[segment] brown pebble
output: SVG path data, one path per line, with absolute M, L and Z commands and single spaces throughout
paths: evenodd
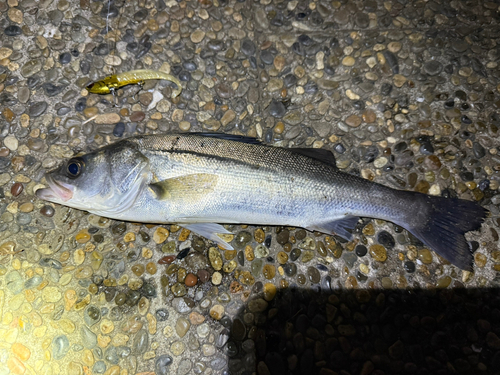
M 17 182 L 13 184 L 11 188 L 11 194 L 16 197 L 20 195 L 21 194 L 23 190 L 23 186 L 21 183 Z
M 261 46 L 261 50 L 265 50 L 271 47 L 272 46 L 272 42 L 267 40 L 263 42 Z
M 55 211 L 55 210 L 52 206 L 46 205 L 40 209 L 40 213 L 44 216 L 48 217 L 52 217 L 54 215 Z
M 274 278 L 275 276 L 276 271 L 275 266 L 268 264 L 263 267 L 263 274 L 265 278 L 270 280 Z
M 145 119 L 145 113 L 141 111 L 136 111 L 132 113 L 129 118 L 131 122 L 139 122 Z
M 13 169 L 16 173 L 20 171 L 24 166 L 25 164 L 24 165 L 25 158 L 21 156 L 17 156 L 12 158 L 11 163 Z
M 203 283 L 207 282 L 210 278 L 210 274 L 207 270 L 203 269 L 199 270 L 198 269 L 197 275 L 200 281 Z
M 185 285 L 189 287 L 195 286 L 198 280 L 198 277 L 195 275 L 191 273 L 189 273 L 186 277 L 184 281 Z
M 425 163 L 430 169 L 435 170 L 439 170 L 439 169 L 441 166 L 441 162 L 437 156 L 435 155 L 430 155 L 425 158 Z
M 9 155 L 10 154 L 10 150 L 6 147 L 0 147 L 0 157 L 5 157 Z
M 358 127 L 361 123 L 361 119 L 359 116 L 355 115 L 350 115 L 352 116 L 347 117 L 345 121 L 346 124 L 351 127 Z
M 2 113 L 4 117 L 7 122 L 12 122 L 12 121 L 16 116 L 14 112 L 8 108 L 4 108 L 3 113 Z
M 174 255 L 171 255 L 163 257 L 158 260 L 158 264 L 171 264 L 176 258 L 176 256 Z
M 143 93 L 139 95 L 139 99 L 140 103 L 144 106 L 148 106 L 151 102 L 153 98 L 153 94 L 150 92 L 143 92 Z
M 364 111 L 362 115 L 363 121 L 367 123 L 374 123 L 376 120 L 376 116 L 375 112 L 369 109 L 368 109 Z
M 22 212 L 27 213 L 32 212 L 34 207 L 33 203 L 29 202 L 27 202 L 19 206 L 19 210 Z

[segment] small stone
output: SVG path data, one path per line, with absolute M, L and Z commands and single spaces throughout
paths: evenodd
M 255 248 L 254 253 L 256 258 L 266 258 L 269 254 L 269 249 L 266 247 L 262 245 L 259 245 Z
M 191 324 L 189 320 L 183 317 L 178 318 L 176 324 L 175 328 L 178 335 L 181 338 L 185 336 L 189 329 Z
M 57 287 L 45 287 L 42 291 L 42 297 L 43 301 L 49 303 L 53 303 L 57 302 L 62 299 L 62 295 L 61 293 Z
M 219 272 L 214 272 L 212 276 L 212 284 L 215 285 L 220 285 L 222 281 L 222 274 Z
M 369 250 L 370 254 L 374 260 L 381 262 L 385 262 L 387 258 L 387 252 L 385 247 L 381 245 L 377 244 L 376 244 L 369 246 Z
M 368 109 L 364 111 L 362 117 L 364 122 L 367 123 L 374 123 L 376 120 L 376 115 L 374 111 Z
M 184 281 L 185 285 L 189 287 L 192 287 L 196 285 L 198 280 L 198 277 L 195 275 L 191 273 L 189 273 L 186 277 Z
M 217 271 L 221 270 L 223 265 L 223 260 L 220 252 L 218 249 L 214 247 L 210 247 L 209 250 L 208 257 L 209 255 L 209 260 L 213 268 Z
M 316 284 L 320 282 L 321 276 L 317 268 L 313 267 L 308 267 L 307 272 L 308 277 L 311 282 L 311 283 Z
M 114 124 L 119 123 L 121 119 L 119 114 L 115 113 L 105 113 L 107 114 L 103 114 L 97 115 L 97 116 L 94 120 L 95 124 Z
M 263 271 L 262 272 L 265 278 L 269 280 L 273 279 L 274 278 L 276 273 L 276 269 L 274 265 L 268 264 L 267 264 L 263 267 Z
M 422 263 L 427 264 L 431 264 L 433 259 L 432 254 L 428 249 L 422 249 L 418 251 L 418 258 Z
M 185 350 L 185 344 L 181 341 L 177 341 L 173 343 L 172 344 L 170 348 L 171 351 L 174 356 L 180 356 Z
M 52 342 L 52 356 L 53 356 L 55 360 L 59 360 L 65 357 L 65 356 L 69 350 L 69 346 L 70 347 L 68 338 L 64 335 L 62 335 L 54 338 Z
M 154 233 L 153 234 L 153 240 L 156 244 L 160 244 L 164 242 L 165 242 L 169 235 L 169 230 L 163 227 L 157 227 Z
M 140 111 L 133 111 L 129 118 L 131 122 L 139 122 L 144 120 L 145 116 L 146 116 L 144 112 Z
M 431 61 L 426 62 L 423 67 L 425 72 L 429 75 L 433 76 L 437 75 L 442 72 L 443 68 L 443 66 L 439 61 L 435 60 L 431 60 Z
M 217 320 L 221 320 L 225 313 L 224 307 L 221 305 L 218 304 L 213 306 L 212 307 L 210 310 L 210 315 L 213 319 Z
M 28 360 L 31 356 L 31 352 L 29 348 L 20 343 L 14 343 L 11 348 L 12 351 L 14 355 L 24 362 Z
M 349 67 L 354 65 L 356 61 L 352 56 L 345 56 L 342 61 L 342 65 L 347 66 Z
M 22 34 L 22 29 L 18 26 L 14 25 L 10 25 L 4 29 L 4 34 L 8 36 L 17 36 Z
M 5 137 L 3 142 L 6 147 L 10 150 L 12 151 L 16 151 L 18 148 L 18 141 L 16 137 L 12 135 L 8 135 L 10 136 Z
M 91 236 L 89 233 L 87 229 L 84 229 L 80 231 L 75 237 L 76 242 L 83 244 L 88 242 L 90 240 Z
M 252 56 L 255 54 L 256 50 L 255 44 L 249 39 L 244 39 L 241 45 L 241 52 L 248 56 Z
M 393 78 L 394 81 L 394 85 L 399 88 L 402 87 L 407 80 L 408 79 L 404 76 L 400 74 L 395 74 Z
M 284 116 L 286 112 L 286 109 L 284 105 L 281 101 L 273 100 L 272 100 L 270 105 L 269 108 L 269 112 L 271 116 L 278 118 L 280 118 Z
M 268 302 L 261 298 L 257 298 L 252 300 L 248 303 L 248 308 L 250 312 L 254 313 L 258 313 L 262 312 L 266 310 L 268 306 Z
M 273 300 L 277 292 L 277 289 L 275 285 L 271 283 L 266 283 L 264 286 L 263 292 L 264 294 L 264 299 L 269 302 L 269 301 Z
M 155 360 L 155 374 L 158 375 L 168 375 L 169 373 L 169 367 L 173 362 L 173 358 L 168 355 L 164 354 L 160 356 Z
M 348 126 L 353 127 L 358 127 L 361 123 L 362 122 L 360 117 L 354 114 L 347 117 L 345 121 Z
M 205 37 L 205 32 L 199 29 L 197 29 L 191 34 L 190 38 L 192 42 L 196 44 L 202 42 Z
M 21 183 L 17 182 L 13 184 L 11 188 L 11 194 L 15 197 L 19 196 L 22 192 L 24 187 L 23 186 Z
M 28 111 L 29 116 L 35 118 L 40 116 L 44 113 L 48 106 L 49 105 L 45 102 L 43 101 L 41 102 L 36 102 L 31 104 Z
M 199 313 L 195 312 L 191 312 L 189 315 L 189 319 L 191 323 L 191 324 L 196 325 L 202 324 L 205 320 L 205 317 Z

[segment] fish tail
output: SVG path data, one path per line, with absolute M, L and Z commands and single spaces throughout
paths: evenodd
M 488 214 L 487 210 L 475 202 L 459 199 L 430 196 L 414 192 L 405 192 L 413 202 L 420 202 L 415 206 L 418 212 L 409 212 L 404 223 L 398 223 L 403 227 L 441 256 L 461 269 L 471 271 L 473 260 L 473 251 L 464 237 L 466 232 L 478 230 Z

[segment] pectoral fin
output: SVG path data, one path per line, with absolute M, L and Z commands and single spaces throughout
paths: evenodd
M 173 178 L 152 183 L 149 186 L 156 195 L 158 200 L 167 200 L 165 199 L 173 200 L 181 198 L 193 200 L 196 199 L 200 199 L 215 189 L 218 181 L 218 175 L 201 173 L 199 174 L 192 174 Z
M 324 233 L 334 233 L 348 240 L 352 240 L 352 231 L 355 227 L 360 217 L 351 216 L 347 216 L 341 219 L 329 222 L 317 224 L 306 228 L 310 230 L 315 230 Z
M 213 223 L 194 223 L 192 224 L 181 224 L 181 226 L 191 231 L 196 233 L 201 236 L 215 242 L 223 247 L 228 250 L 233 250 L 233 247 L 218 236 L 217 237 L 217 233 L 222 234 L 233 234 L 226 230 L 222 225 Z

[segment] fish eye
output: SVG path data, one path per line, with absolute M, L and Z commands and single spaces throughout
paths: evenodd
M 66 173 L 69 178 L 75 178 L 79 176 L 83 170 L 84 164 L 82 160 L 80 159 L 72 159 L 67 163 Z
M 90 89 L 94 86 L 95 83 L 92 83 L 88 85 L 87 88 Z

